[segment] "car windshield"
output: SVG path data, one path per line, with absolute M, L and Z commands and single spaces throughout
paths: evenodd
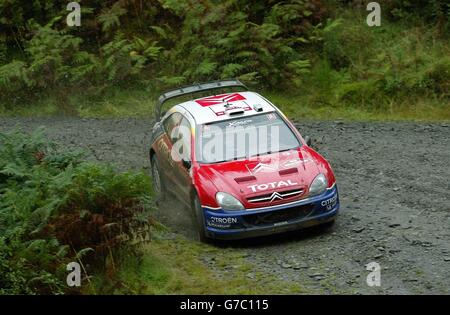
M 301 145 L 291 129 L 281 117 L 275 112 L 267 113 L 233 119 L 201 125 L 199 129 L 201 133 L 197 139 L 197 159 L 200 163 L 204 163 L 208 164 L 253 157 L 261 155 L 285 151 L 297 148 Z

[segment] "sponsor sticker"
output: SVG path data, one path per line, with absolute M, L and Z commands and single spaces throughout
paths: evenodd
M 249 188 L 253 191 L 251 192 L 263 191 L 268 189 L 272 189 L 285 187 L 298 185 L 298 183 L 290 180 L 285 181 L 273 182 L 263 184 L 259 184 L 247 186 L 247 188 Z
M 276 120 L 277 118 L 277 117 L 274 113 L 270 113 L 266 115 L 266 116 L 269 121 Z
M 231 94 L 224 94 L 212 96 L 200 99 L 195 101 L 195 102 L 204 107 L 220 104 L 224 103 L 228 103 L 245 100 L 245 97 L 238 93 L 233 93 Z
M 334 195 L 334 196 L 328 199 L 321 202 L 321 204 L 324 208 L 325 206 L 327 210 L 332 210 L 335 206 L 337 202 L 337 194 Z
M 215 217 L 213 216 L 207 219 L 207 225 L 212 227 L 221 228 L 228 228 L 233 224 L 234 224 L 238 223 L 238 219 L 235 217 Z
M 229 122 L 228 126 L 231 127 L 236 127 L 250 124 L 254 121 L 250 119 L 249 120 L 245 120 L 241 121 L 238 120 Z

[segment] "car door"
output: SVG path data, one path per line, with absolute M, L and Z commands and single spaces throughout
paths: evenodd
M 172 150 L 171 156 L 173 168 L 173 177 L 177 191 L 176 192 L 180 198 L 180 200 L 184 202 L 189 206 L 192 186 L 192 180 L 190 174 L 190 169 L 192 162 L 192 150 L 191 146 L 192 138 L 191 126 L 188 120 L 184 117 L 183 117 L 179 126 L 174 130 L 171 138 Z
M 173 137 L 177 131 L 183 117 L 180 113 L 176 112 L 169 116 L 163 121 L 163 125 L 164 133 L 159 142 L 158 146 L 161 156 L 160 160 L 159 160 L 163 175 L 166 181 L 166 188 L 172 192 L 176 194 L 178 189 L 174 186 L 176 184 L 176 180 L 174 177 L 175 173 L 174 170 L 176 167 L 174 159 L 172 159 L 172 151 Z

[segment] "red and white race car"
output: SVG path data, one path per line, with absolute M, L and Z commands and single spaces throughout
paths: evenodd
M 328 162 L 307 143 L 294 126 L 276 106 L 259 94 L 249 91 L 239 80 L 230 80 L 195 85 L 173 90 L 161 95 L 157 109 L 157 121 L 152 130 L 150 156 L 154 191 L 164 200 L 169 192 L 184 204 L 191 214 L 200 240 L 204 241 L 209 238 L 234 239 L 265 235 L 327 223 L 333 223 L 339 209 L 338 191 L 334 174 Z M 246 90 L 242 92 L 223 93 L 180 103 L 161 115 L 161 108 L 167 100 L 189 94 L 228 88 Z

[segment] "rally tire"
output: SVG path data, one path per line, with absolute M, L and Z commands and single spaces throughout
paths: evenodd
M 211 240 L 206 236 L 205 223 L 204 212 L 201 206 L 199 199 L 197 195 L 194 195 L 192 203 L 192 214 L 195 231 L 196 236 L 196 240 L 197 240 L 204 243 L 207 243 Z
M 165 182 L 162 175 L 161 174 L 161 170 L 159 166 L 159 163 L 155 155 L 154 155 L 151 160 L 151 169 L 152 181 L 153 189 L 157 196 L 157 203 L 161 202 L 165 200 L 166 200 L 167 194 L 166 185 L 165 187 Z

